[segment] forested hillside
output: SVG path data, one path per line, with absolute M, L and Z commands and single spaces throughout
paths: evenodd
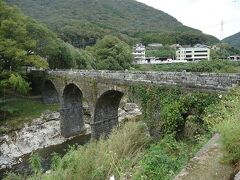
M 158 42 L 162 40 L 160 37 L 164 37 L 163 43 L 177 43 L 177 42 L 186 44 L 203 43 L 210 44 L 218 41 L 215 37 L 204 34 L 197 30 L 185 26 L 173 17 L 163 12 L 147 6 L 133 0 L 67 0 L 69 1 L 61 0 L 43 0 L 39 1 L 33 0 L 6 0 L 9 4 L 13 4 L 18 6 L 28 15 L 33 17 L 41 22 L 47 24 L 49 28 L 58 33 L 61 38 L 77 47 L 84 47 L 87 45 L 95 44 L 97 39 L 109 34 L 116 35 L 121 39 L 129 43 L 132 43 L 137 41 L 141 41 L 145 43 L 154 42 Z
M 223 38 L 223 42 L 229 43 L 230 45 L 236 48 L 240 48 L 240 32 L 237 33 L 224 39 Z

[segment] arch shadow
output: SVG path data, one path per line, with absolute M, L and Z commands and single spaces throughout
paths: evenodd
M 114 126 L 118 125 L 118 109 L 122 96 L 123 98 L 124 93 L 119 91 L 113 90 L 109 90 L 102 94 L 97 101 L 95 109 L 93 122 L 91 123 L 92 131 L 92 137 L 97 139 L 102 135 L 106 136 L 110 133 Z
M 60 111 L 61 117 L 62 117 L 61 122 L 61 132 L 64 137 L 68 137 L 76 135 L 80 133 L 85 130 L 85 127 L 83 117 L 83 102 L 82 104 L 83 96 L 82 92 L 75 84 L 71 83 L 71 84 L 66 85 L 63 92 L 63 98 L 62 107 Z
M 43 103 L 48 104 L 54 104 L 59 103 L 59 96 L 55 86 L 51 80 L 46 80 L 43 85 L 42 92 L 42 97 Z

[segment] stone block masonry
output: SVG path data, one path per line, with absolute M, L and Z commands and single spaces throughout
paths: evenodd
M 176 86 L 192 90 L 211 91 L 226 91 L 238 85 L 240 81 L 240 74 L 228 74 L 206 73 L 178 72 L 138 72 L 116 71 L 76 70 L 49 70 L 42 73 L 45 75 L 45 80 L 43 83 L 43 96 L 44 102 L 50 103 L 59 101 L 61 105 L 61 130 L 63 136 L 67 137 L 75 135 L 84 131 L 83 108 L 83 101 L 89 105 L 91 118 L 92 134 L 93 138 L 98 138 L 103 134 L 107 135 L 118 122 L 118 108 L 122 97 L 132 85 L 142 85 L 149 86 L 147 85 L 162 86 Z M 38 72 L 32 71 L 33 74 Z

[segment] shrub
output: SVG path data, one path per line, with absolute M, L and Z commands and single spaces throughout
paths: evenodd
M 32 154 L 30 160 L 30 162 L 32 170 L 35 174 L 37 174 L 41 173 L 42 169 L 41 168 L 41 159 L 39 155 L 37 154 Z
M 152 145 L 146 154 L 143 158 L 140 163 L 140 165 L 137 171 L 134 175 L 134 179 L 156 179 L 167 180 L 172 179 L 175 174 L 186 164 L 188 160 L 191 155 L 191 152 L 189 155 L 188 147 L 186 143 L 176 141 L 173 136 L 166 136 L 157 144 L 156 145 Z
M 239 108 L 240 110 L 240 87 L 238 87 L 230 92 L 229 94 L 225 96 L 222 100 L 215 108 L 213 107 L 209 108 L 206 112 L 206 120 L 212 129 L 219 132 L 221 135 L 221 145 L 223 153 L 223 161 L 227 163 L 231 163 L 234 164 L 240 161 L 240 123 L 239 119 L 240 115 Z
M 185 124 L 189 116 L 193 116 L 196 121 L 201 120 L 203 115 L 204 111 L 208 106 L 217 102 L 219 98 L 215 94 L 195 92 L 187 93 L 179 88 L 167 88 L 150 86 L 146 87 L 140 86 L 132 86 L 130 92 L 132 95 L 132 101 L 136 101 L 134 99 L 139 99 L 141 104 L 143 115 L 143 120 L 147 125 L 150 131 L 150 135 L 154 137 L 157 141 L 161 137 L 165 136 L 166 134 L 170 134 L 177 133 L 178 136 L 182 134 L 184 131 Z M 203 128 L 205 128 L 203 119 L 201 123 Z
M 121 179 L 126 176 L 133 170 L 132 168 L 137 162 L 141 158 L 142 152 L 150 142 L 150 139 L 146 129 L 145 125 L 141 123 L 127 123 L 124 127 L 114 130 L 107 140 L 101 139 L 98 141 L 93 141 L 86 145 L 78 148 L 71 148 L 67 154 L 59 161 L 58 156 L 54 161 L 57 159 L 57 163 L 54 163 L 53 168 L 50 174 L 41 175 L 40 179 L 81 179 L 106 179 L 113 175 L 117 178 Z
M 171 64 L 151 65 L 138 65 L 134 66 L 137 70 L 150 71 L 163 71 L 180 72 L 186 70 L 184 71 L 191 72 L 206 72 L 225 73 L 236 73 L 240 71 L 240 63 L 238 62 L 233 62 L 221 60 L 212 60 L 210 61 L 202 61 L 195 63 L 196 62 L 190 63 L 175 63 Z

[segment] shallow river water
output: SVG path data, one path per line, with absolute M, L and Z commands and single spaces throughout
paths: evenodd
M 41 158 L 42 166 L 43 170 L 46 171 L 50 169 L 51 163 L 52 154 L 55 152 L 61 155 L 64 155 L 67 151 L 69 147 L 69 146 L 76 145 L 83 145 L 89 142 L 91 137 L 91 135 L 80 135 L 82 136 L 78 136 L 62 144 L 52 146 L 42 149 L 36 151 L 34 152 L 39 154 Z M 11 169 L 8 169 L 0 170 L 0 179 L 4 179 L 3 178 L 7 172 L 11 171 L 20 174 L 31 174 L 31 170 L 30 166 L 29 161 L 31 154 L 29 154 L 22 157 L 23 161 L 22 163 L 14 165 Z

